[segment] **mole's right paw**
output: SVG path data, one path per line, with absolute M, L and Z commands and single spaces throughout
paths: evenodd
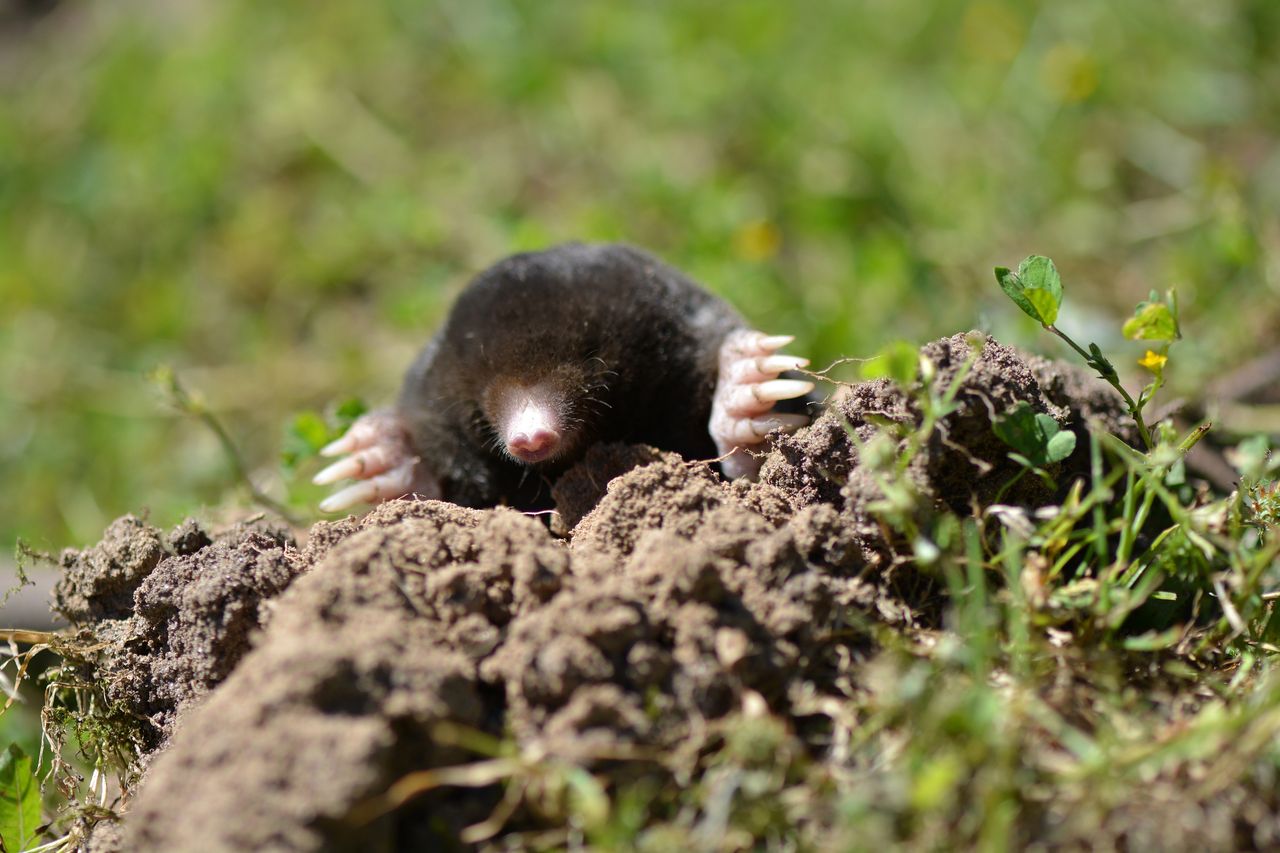
M 801 369 L 809 363 L 806 359 L 776 353 L 794 339 L 790 336 L 769 336 L 757 331 L 739 330 L 728 334 L 720 349 L 719 377 L 713 400 L 709 431 L 722 457 L 721 469 L 728 478 L 754 477 L 760 466 L 760 459 L 750 451 L 765 449 L 767 436 L 775 430 L 790 432 L 809 423 L 807 415 L 773 412 L 775 402 L 804 396 L 814 389 L 814 384 L 808 381 L 777 378 L 785 371 Z
M 338 512 L 363 503 L 375 503 L 412 494 L 428 498 L 440 498 L 439 484 L 420 472 L 420 460 L 413 450 L 409 431 L 403 420 L 394 411 L 382 410 L 363 415 L 355 421 L 345 435 L 319 451 L 322 456 L 348 455 L 319 472 L 312 480 L 316 485 L 328 485 L 344 479 L 356 479 L 355 483 L 336 492 L 320 503 L 319 508 L 324 512 Z

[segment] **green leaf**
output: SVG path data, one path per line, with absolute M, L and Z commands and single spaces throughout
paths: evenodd
M 1035 319 L 1040 320 L 1038 311 L 1023 295 L 1024 286 L 1017 274 L 1008 268 L 1002 267 L 995 267 L 995 274 L 998 284 L 1008 297 L 1025 313 Z
M 1048 290 L 1041 288 L 1027 288 L 1024 292 L 1027 299 L 1032 304 L 1043 324 L 1047 326 L 1052 325 L 1056 322 L 1061 297 L 1056 297 Z
M 565 780 L 570 794 L 573 811 L 587 828 L 598 828 L 605 824 L 609 818 L 610 802 L 608 795 L 599 781 L 586 770 L 579 767 L 570 767 L 567 772 Z
M 996 435 L 1034 466 L 1041 466 L 1062 461 L 1073 453 L 1076 445 L 1076 437 L 1074 433 L 1063 431 L 1058 423 L 1050 415 L 1034 413 L 1029 404 L 1023 400 L 1007 413 L 994 421 L 993 428 Z
M 1090 357 L 1087 363 L 1098 372 L 1101 378 L 1108 380 L 1117 379 L 1118 375 L 1113 365 L 1104 355 L 1096 343 L 1090 343 L 1089 346 Z
M 1018 275 L 1025 287 L 1026 297 L 1036 308 L 1044 325 L 1051 325 L 1056 322 L 1063 295 L 1060 277 L 1052 260 L 1043 256 L 1032 255 L 1023 261 L 1019 268 Z
M 995 276 L 1001 288 L 1022 311 L 1045 326 L 1053 325 L 1057 319 L 1063 295 L 1060 277 L 1052 260 L 1044 256 L 1032 255 L 1025 259 L 1019 266 L 1017 273 L 1003 267 L 996 267 Z
M 1051 463 L 1062 461 L 1069 457 L 1074 451 L 1076 444 L 1076 436 L 1073 432 L 1063 431 L 1059 428 L 1057 432 L 1051 435 L 1046 444 L 1046 462 Z M 1039 418 L 1047 418 L 1052 421 L 1047 415 L 1040 415 Z M 1058 426 L 1054 421 L 1054 428 Z
M 1122 331 L 1125 338 L 1132 340 L 1174 341 L 1180 338 L 1180 333 L 1176 319 L 1170 305 L 1160 301 L 1144 302 L 1137 306 L 1134 316 L 1125 322 Z
M 1002 441 L 1028 457 L 1033 456 L 1041 444 L 1038 437 L 1038 430 L 1034 415 L 1029 404 L 1024 401 L 1018 403 L 1015 407 L 1004 415 L 996 418 L 993 425 L 994 432 Z
M 286 469 L 292 471 L 303 461 L 312 457 L 328 442 L 330 431 L 324 420 L 318 413 L 311 411 L 303 411 L 295 415 L 285 434 L 281 454 L 283 463 Z
M 335 411 L 336 426 L 339 432 L 344 433 L 354 421 L 368 411 L 368 407 L 361 398 L 349 398 L 338 405 Z
M 919 354 L 916 347 L 904 341 L 897 341 L 884 348 L 880 353 L 863 363 L 861 371 L 863 379 L 889 378 L 904 388 L 915 382 L 919 363 Z
M 1032 460 L 1021 454 L 1016 452 L 1012 452 L 1008 454 L 1010 458 L 1019 464 L 1027 468 L 1032 468 L 1036 467 Z
M 296 415 L 291 426 L 291 434 L 311 450 L 317 451 L 323 447 L 328 440 L 330 432 L 323 418 L 317 413 L 310 411 L 304 411 Z
M 41 821 L 41 794 L 33 772 L 31 758 L 16 744 L 11 744 L 0 756 L 0 838 L 6 850 L 17 851 L 25 849 L 35 837 Z

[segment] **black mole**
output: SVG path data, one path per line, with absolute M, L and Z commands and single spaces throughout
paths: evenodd
M 721 464 L 727 476 L 753 475 L 758 464 L 746 450 L 763 442 L 771 429 L 793 430 L 809 420 L 802 414 L 772 412 L 775 401 L 800 397 L 812 391 L 812 383 L 776 377 L 807 364 L 806 360 L 774 353 L 792 339 L 753 332 L 731 306 L 650 255 L 628 246 L 570 244 L 507 258 L 480 274 L 461 293 L 442 326 L 408 370 L 396 407 L 362 417 L 343 438 L 326 448 L 325 455 L 350 454 L 315 477 L 322 485 L 353 476 L 359 481 L 331 496 L 321 506 L 326 512 L 411 494 L 479 507 L 506 504 L 529 511 L 550 506 L 550 483 L 596 442 L 644 443 L 697 460 L 729 455 Z

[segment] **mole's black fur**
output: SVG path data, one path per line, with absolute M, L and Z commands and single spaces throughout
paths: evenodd
M 446 322 L 420 354 L 406 376 L 397 407 L 410 429 L 414 449 L 440 481 L 444 499 L 464 505 L 483 506 L 505 503 L 527 510 L 550 506 L 549 483 L 596 442 L 620 441 L 648 444 L 692 458 L 713 458 L 717 453 L 707 427 L 718 370 L 718 349 L 728 333 L 746 325 L 735 310 L 656 258 L 628 246 L 571 244 L 507 258 L 479 275 L 459 296 Z M 565 452 L 554 461 L 533 467 L 519 464 L 505 454 L 486 409 L 486 398 L 506 384 L 525 385 L 550 382 L 563 401 L 562 416 L 567 429 Z

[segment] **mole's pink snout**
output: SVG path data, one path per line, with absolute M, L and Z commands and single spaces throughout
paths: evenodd
M 515 434 L 508 442 L 508 449 L 516 456 L 528 462 L 535 462 L 544 459 L 553 453 L 559 444 L 559 437 L 557 433 L 547 429 L 540 429 L 529 435 L 522 433 Z
M 525 400 L 506 427 L 504 436 L 507 450 L 512 457 L 525 463 L 531 464 L 550 459 L 560 450 L 561 442 L 558 419 L 548 406 L 532 400 Z

